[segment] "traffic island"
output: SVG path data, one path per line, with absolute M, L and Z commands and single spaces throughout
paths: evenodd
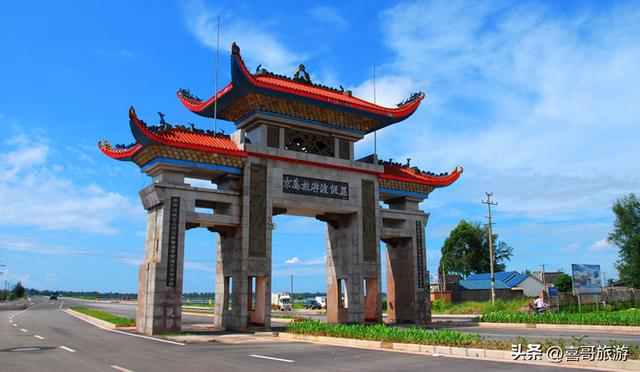
M 551 342 L 523 344 L 527 340 L 519 339 L 519 344 L 487 341 L 477 334 L 465 334 L 460 332 L 445 330 L 428 330 L 416 327 L 408 328 L 389 327 L 381 324 L 367 325 L 352 324 L 350 325 L 328 324 L 312 321 L 290 323 L 285 331 L 274 335 L 280 339 L 319 343 L 329 345 L 422 354 L 438 357 L 442 356 L 492 360 L 533 365 L 541 365 L 563 367 L 583 367 L 616 371 L 640 370 L 640 364 L 637 347 L 628 347 L 620 345 L 598 346 L 577 345 L 572 346 L 562 342 Z M 586 353 L 590 350 L 591 354 Z
M 97 325 L 104 328 L 111 329 L 131 329 L 135 327 L 135 321 L 128 318 L 115 315 L 107 312 L 80 306 L 64 309 L 64 311 L 76 317 Z

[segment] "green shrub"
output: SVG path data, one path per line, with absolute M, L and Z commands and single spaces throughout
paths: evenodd
M 293 322 L 287 326 L 286 331 L 291 333 L 345 338 L 402 343 L 425 344 L 433 344 L 451 346 L 469 346 L 476 345 L 481 342 L 481 338 L 479 334 L 463 333 L 446 329 L 433 330 L 429 330 L 413 326 L 408 328 L 391 327 L 383 324 L 364 325 L 362 324 L 329 324 L 307 319 L 305 321 Z
M 437 299 L 432 302 L 432 311 L 438 313 L 444 312 L 444 310 L 448 307 L 446 302 L 442 299 Z
M 559 313 L 550 312 L 539 314 L 517 313 L 503 313 L 493 312 L 484 314 L 481 320 L 485 322 L 512 323 L 549 324 L 567 324 L 590 325 L 632 326 L 640 326 L 640 312 L 632 311 L 619 311 L 615 312 L 599 311 L 594 312 L 578 313 L 563 312 Z

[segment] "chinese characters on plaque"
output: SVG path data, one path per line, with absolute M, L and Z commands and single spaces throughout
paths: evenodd
M 349 187 L 348 183 L 311 178 L 289 175 L 283 175 L 283 192 L 293 194 L 298 194 L 323 197 L 346 200 L 349 200 Z
M 179 229 L 180 197 L 171 197 L 170 208 L 168 242 L 168 249 L 167 276 L 166 283 L 167 287 L 176 287 L 177 267 L 178 243 Z
M 423 246 L 423 238 L 421 222 L 416 220 L 416 237 L 417 255 L 418 281 L 418 288 L 424 288 L 424 269 Z

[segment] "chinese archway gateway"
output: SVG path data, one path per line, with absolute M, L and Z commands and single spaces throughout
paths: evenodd
M 272 216 L 279 214 L 310 216 L 327 223 L 326 263 L 327 267 L 327 321 L 333 323 L 382 322 L 380 241 L 386 242 L 388 321 L 424 324 L 431 321 L 424 229 L 429 215 L 419 209 L 419 204 L 436 188 L 448 186 L 459 178 L 463 169 L 438 175 L 398 163 L 379 161 L 374 155 L 354 160 L 354 143 L 367 134 L 408 118 L 419 106 L 425 95 L 419 92 L 394 108 L 386 108 L 352 96 L 351 92 L 313 84 L 302 64 L 292 79 L 262 69 L 250 74 L 234 42 L 231 57 L 231 82 L 208 100 L 201 100 L 183 88 L 176 94 L 184 106 L 198 115 L 217 118 L 235 123 L 236 131 L 230 135 L 197 129 L 192 125 L 169 125 L 162 117 L 159 125 L 148 125 L 130 108 L 130 127 L 136 143 L 126 146 L 99 142 L 101 152 L 114 159 L 135 162 L 154 182 L 139 193 L 147 212 L 146 253 L 139 271 L 137 326 L 139 333 L 154 334 L 181 330 L 181 316 L 185 230 L 202 227 L 219 234 L 216 250 L 215 324 L 228 329 L 244 329 L 251 324 L 267 327 L 271 325 Z M 185 178 L 211 181 L 217 187 L 199 188 L 185 182 Z

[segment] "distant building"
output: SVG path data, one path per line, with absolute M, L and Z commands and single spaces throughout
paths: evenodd
M 497 272 L 494 274 L 495 278 L 495 289 L 521 289 L 523 294 L 528 297 L 537 297 L 544 288 L 543 282 L 531 274 L 521 274 L 516 271 L 509 271 L 505 272 Z M 486 290 L 491 288 L 491 280 L 490 273 L 481 273 L 470 275 L 467 279 L 458 281 L 461 289 L 472 290 Z
M 544 281 L 547 286 L 547 287 L 552 286 L 557 278 L 565 273 L 561 271 L 556 271 L 558 272 L 545 272 L 544 275 Z M 542 273 L 543 272 L 539 271 L 537 272 L 533 272 L 533 276 L 537 278 L 538 280 L 542 281 Z

